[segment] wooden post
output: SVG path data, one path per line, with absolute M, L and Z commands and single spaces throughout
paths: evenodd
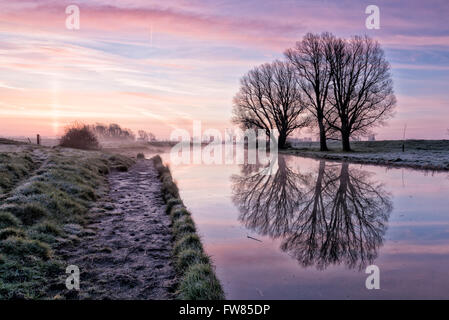
M 40 136 L 41 135 L 37 134 L 37 145 L 40 145 L 41 141 Z

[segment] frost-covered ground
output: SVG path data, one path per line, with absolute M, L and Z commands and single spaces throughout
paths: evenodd
M 79 266 L 83 272 L 83 287 L 78 298 L 88 299 L 172 299 L 177 285 L 176 275 L 172 261 L 172 246 L 173 236 L 170 226 L 170 218 L 165 212 L 166 208 L 157 172 L 151 160 L 140 160 L 126 172 L 113 172 L 108 177 L 110 190 L 109 194 L 98 202 L 90 211 L 91 223 L 87 225 L 85 230 L 94 230 L 83 240 L 58 252 L 66 259 L 67 263 Z M 80 226 L 74 224 L 75 228 L 73 234 L 78 235 L 84 229 Z
M 358 141 L 352 142 L 352 146 L 353 152 L 342 152 L 340 143 L 336 142 L 332 142 L 327 145 L 332 151 L 324 152 L 319 152 L 319 143 L 315 142 L 303 142 L 294 144 L 292 148 L 282 152 L 305 156 L 335 160 L 343 160 L 352 162 L 402 167 L 409 167 L 428 170 L 449 170 L 449 140 L 407 140 L 405 143 L 405 151 L 402 153 L 402 141 Z

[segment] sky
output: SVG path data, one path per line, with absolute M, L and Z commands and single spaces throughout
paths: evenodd
M 60 136 L 67 125 L 75 121 L 111 123 L 116 122 L 135 131 L 142 129 L 153 132 L 158 138 L 168 138 L 173 130 L 180 128 L 191 130 L 194 119 L 201 121 L 203 129 L 212 128 L 224 131 L 230 124 L 233 97 L 239 89 L 239 80 L 247 71 L 260 64 L 283 58 L 283 52 L 294 45 L 305 33 L 330 31 L 337 36 L 367 35 L 379 41 L 391 66 L 397 103 L 396 114 L 385 126 L 375 129 L 377 139 L 402 139 L 405 124 L 406 138 L 449 139 L 449 22 L 449 0 L 370 1 L 234 0 L 172 0 L 164 1 L 134 0 L 44 0 L 40 1 L 0 0 L 0 136 L 33 136 L 37 133 L 50 137 Z M 366 29 L 367 5 L 377 5 L 380 10 L 380 29 Z M 77 5 L 80 11 L 80 29 L 66 28 L 67 5 Z

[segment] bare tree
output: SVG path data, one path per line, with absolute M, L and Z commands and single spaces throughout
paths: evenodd
M 105 124 L 97 123 L 94 125 L 89 125 L 89 129 L 100 139 L 105 140 L 119 139 L 126 140 L 135 140 L 135 135 L 131 129 L 123 128 L 117 124 L 111 124 L 107 125 Z
M 233 114 L 233 122 L 239 125 L 245 129 L 252 128 L 263 129 L 268 136 L 271 130 L 277 129 L 279 133 L 278 140 L 278 147 L 283 149 L 286 145 L 286 138 L 295 130 L 304 127 L 311 122 L 304 115 L 305 107 L 301 99 L 301 91 L 296 79 L 296 72 L 294 68 L 290 63 L 281 61 L 276 61 L 272 63 L 267 63 L 257 67 L 246 74 L 241 80 L 241 87 L 234 99 Z
M 327 101 L 331 79 L 330 66 L 327 62 L 325 52 L 326 43 L 332 40 L 335 37 L 329 33 L 317 34 L 307 33 L 302 40 L 297 42 L 295 47 L 287 50 L 284 54 L 290 62 L 295 66 L 297 73 L 297 79 L 300 87 L 303 93 L 303 98 L 306 104 L 306 107 L 316 120 L 319 129 L 320 145 L 320 151 L 328 151 L 326 142 L 327 136 L 327 132 L 332 129 L 326 122 L 325 119 L 332 110 L 328 106 Z
M 138 140 L 147 142 L 150 141 L 155 141 L 156 139 L 155 135 L 152 133 L 148 131 L 148 132 L 144 130 L 138 130 Z
M 90 128 L 99 138 L 103 138 L 106 136 L 107 130 L 107 125 L 100 123 L 96 123 L 95 125 L 91 125 Z
M 147 132 L 143 130 L 139 130 L 138 132 L 139 140 L 144 141 L 145 141 L 145 142 L 149 140 L 149 137 Z
M 380 125 L 392 115 L 396 102 L 390 72 L 390 67 L 378 42 L 366 37 L 355 36 L 349 40 L 332 38 L 326 43 L 326 58 L 331 71 L 331 95 L 327 98 L 335 112 L 330 114 L 326 119 L 328 125 L 341 133 L 343 151 L 350 151 L 350 136 L 367 134 L 373 126 Z

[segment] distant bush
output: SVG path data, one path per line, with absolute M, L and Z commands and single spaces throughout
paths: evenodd
M 95 150 L 99 149 L 99 144 L 98 140 L 96 136 L 87 125 L 80 124 L 76 123 L 76 124 L 70 126 L 66 128 L 65 134 L 63 136 L 60 141 L 60 146 L 65 147 L 80 149 L 89 150 Z

